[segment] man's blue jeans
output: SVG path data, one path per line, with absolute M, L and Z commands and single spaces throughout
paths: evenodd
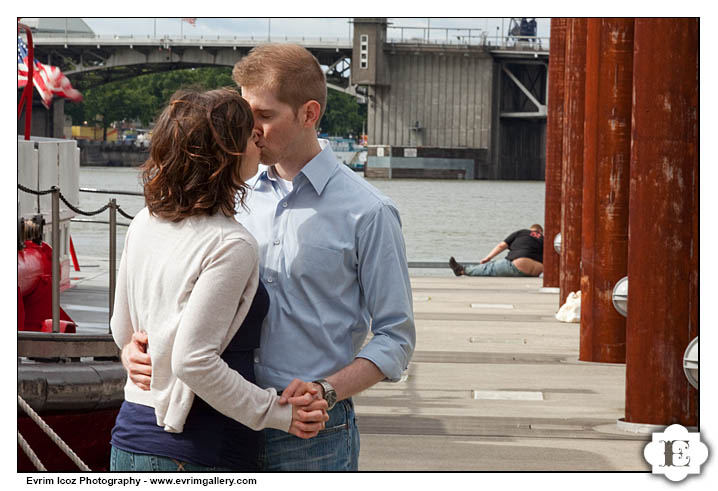
M 517 269 L 510 260 L 503 258 L 496 260 L 487 262 L 487 263 L 469 266 L 465 266 L 464 270 L 466 275 L 471 276 L 503 276 L 526 277 L 530 276 Z
M 321 471 L 357 471 L 360 441 L 353 404 L 350 398 L 337 403 L 329 413 L 330 419 L 326 423 L 326 427 L 316 437 L 305 440 L 276 429 L 264 429 L 265 443 L 264 453 L 260 457 L 260 464 L 263 471 L 274 472 Z

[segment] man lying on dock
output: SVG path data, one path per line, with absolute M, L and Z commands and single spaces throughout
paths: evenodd
M 448 264 L 456 276 L 466 275 L 471 276 L 515 276 L 519 277 L 538 276 L 543 272 L 543 243 L 544 239 L 542 226 L 538 224 L 534 224 L 528 229 L 519 230 L 514 232 L 503 241 L 496 245 L 492 251 L 476 265 L 465 267 L 458 263 L 452 255 Z M 509 252 L 505 258 L 494 261 L 492 259 L 508 248 Z

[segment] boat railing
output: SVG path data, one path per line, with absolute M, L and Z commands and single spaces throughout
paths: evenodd
M 59 187 L 53 186 L 47 190 L 32 190 L 18 183 L 18 189 L 23 192 L 38 195 L 51 194 L 51 213 L 52 273 L 51 285 L 52 297 L 52 334 L 60 334 L 60 305 L 59 301 L 60 293 L 60 260 L 59 256 L 60 230 L 59 222 L 60 210 L 60 201 L 77 214 L 87 216 L 95 216 L 109 209 L 109 221 L 101 220 L 74 218 L 70 221 L 80 222 L 109 224 L 109 309 L 108 325 L 113 313 L 115 288 L 116 288 L 116 254 L 117 226 L 129 226 L 129 223 L 118 223 L 117 218 L 118 213 L 131 221 L 134 217 L 123 210 L 114 197 L 109 199 L 108 203 L 97 210 L 85 211 L 75 206 L 64 197 Z M 119 195 L 142 196 L 142 192 L 110 190 L 87 188 L 80 188 L 79 191 L 83 192 Z

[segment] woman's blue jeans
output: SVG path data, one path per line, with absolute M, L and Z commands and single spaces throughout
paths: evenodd
M 164 456 L 143 454 L 126 451 L 113 446 L 111 447 L 110 471 L 121 472 L 133 472 L 144 471 L 167 472 L 183 471 L 190 472 L 238 472 L 237 470 L 220 467 L 212 467 L 184 462 Z

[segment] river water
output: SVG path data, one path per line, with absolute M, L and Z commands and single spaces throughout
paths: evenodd
M 387 179 L 367 179 L 370 183 L 394 200 L 400 212 L 409 261 L 447 261 L 452 254 L 458 261 L 476 262 L 483 257 L 499 242 L 516 229 L 527 228 L 534 223 L 544 224 L 545 183 L 541 181 L 515 181 Z M 141 191 L 140 173 L 136 167 L 80 167 L 80 187 L 130 191 Z M 83 257 L 107 257 L 109 244 L 108 225 L 81 223 L 72 223 L 71 235 L 82 266 Z M 80 192 L 80 209 L 87 211 L 96 210 L 108 202 L 109 195 Z M 144 206 L 143 197 L 116 195 L 116 200 L 123 210 L 132 216 Z M 117 242 L 118 260 L 122 250 L 126 227 L 118 227 Z M 429 274 L 448 274 L 448 269 L 441 271 L 428 271 L 412 270 L 412 275 Z M 94 218 L 107 221 L 109 215 L 106 211 Z M 118 222 L 129 222 L 118 214 Z

